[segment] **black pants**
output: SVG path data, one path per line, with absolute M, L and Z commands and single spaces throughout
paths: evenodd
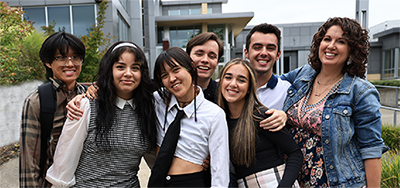
M 175 175 L 168 175 L 166 178 L 166 187 L 206 187 L 204 183 L 204 172 L 202 171 L 200 172 L 193 173 L 189 174 Z

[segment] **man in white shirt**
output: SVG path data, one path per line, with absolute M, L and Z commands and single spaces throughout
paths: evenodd
M 274 25 L 264 23 L 256 26 L 250 31 L 246 38 L 246 47 L 244 51 L 246 58 L 250 60 L 250 64 L 255 68 L 257 83 L 259 100 L 267 107 L 273 109 L 266 113 L 274 114 L 271 116 L 274 116 L 280 113 L 285 113 L 281 111 L 286 96 L 286 92 L 291 83 L 282 80 L 273 74 L 273 67 L 275 63 L 279 58 L 281 54 L 280 48 L 281 34 L 280 30 Z M 265 129 L 270 129 L 270 131 L 276 131 L 281 129 L 281 126 L 275 128 L 276 122 L 286 122 L 286 116 L 278 116 L 280 117 L 267 119 L 260 122 L 261 126 Z

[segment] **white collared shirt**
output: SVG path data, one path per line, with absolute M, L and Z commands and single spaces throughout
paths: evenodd
M 181 121 L 181 131 L 174 156 L 178 157 L 184 160 L 200 165 L 202 165 L 204 159 L 209 155 L 211 156 L 210 164 L 212 179 L 211 187 L 227 187 L 229 183 L 229 145 L 228 130 L 225 113 L 220 107 L 204 98 L 203 91 L 200 91 L 196 98 L 196 112 L 197 122 L 195 121 L 194 100 L 188 105 L 182 109 L 179 106 L 175 96 L 172 95 L 170 104 L 167 110 L 167 120 L 165 121 L 166 104 L 163 101 L 157 92 L 154 92 L 156 111 L 160 124 L 157 128 L 157 142 L 158 146 L 161 146 L 165 134 L 169 126 L 173 121 L 179 109 L 183 110 L 185 114 Z
M 291 85 L 288 81 L 282 80 L 274 75 L 273 74 L 268 83 L 262 86 L 257 89 L 257 94 L 258 98 L 263 105 L 271 109 L 282 110 L 284 103 L 284 102 L 286 98 L 287 90 Z M 270 82 L 276 82 L 271 84 L 270 83 Z M 268 85 L 273 85 L 271 86 Z

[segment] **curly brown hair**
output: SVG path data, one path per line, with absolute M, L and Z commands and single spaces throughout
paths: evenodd
M 356 20 L 344 17 L 333 17 L 335 18 L 330 18 L 323 24 L 319 27 L 318 32 L 314 34 L 309 56 L 308 59 L 309 64 L 319 73 L 321 69 L 321 62 L 319 58 L 319 50 L 320 44 L 326 33 L 329 28 L 335 25 L 339 26 L 343 31 L 342 37 L 346 39 L 350 48 L 350 55 L 351 61 L 350 65 L 345 64 L 342 70 L 343 74 L 347 72 L 350 76 L 357 76 L 361 78 L 365 79 L 365 74 L 367 66 L 370 46 L 368 31 L 362 27 Z

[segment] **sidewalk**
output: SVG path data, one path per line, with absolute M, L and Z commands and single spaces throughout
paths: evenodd
M 0 166 L 0 187 L 3 188 L 18 188 L 19 186 L 19 158 L 15 158 Z M 147 187 L 148 179 L 149 181 L 150 172 L 151 172 L 146 163 L 143 159 L 140 165 L 140 169 L 138 173 L 139 180 L 141 188 L 142 187 Z
M 17 188 L 19 185 L 19 158 L 15 158 L 0 166 L 0 184 L 2 188 Z
M 19 185 L 19 158 L 15 158 L 6 163 L 1 166 L 0 167 L 0 187 L 3 188 L 17 188 Z M 140 171 L 139 169 L 138 175 L 141 187 L 147 187 L 147 183 L 149 179 L 150 173 L 151 172 L 146 163 L 142 158 L 142 160 L 140 166 Z M 382 120 L 383 124 L 389 124 L 393 125 L 393 119 L 394 115 L 393 111 L 389 110 L 381 109 L 380 111 L 382 114 Z M 397 126 L 400 126 L 400 113 L 397 113 Z

